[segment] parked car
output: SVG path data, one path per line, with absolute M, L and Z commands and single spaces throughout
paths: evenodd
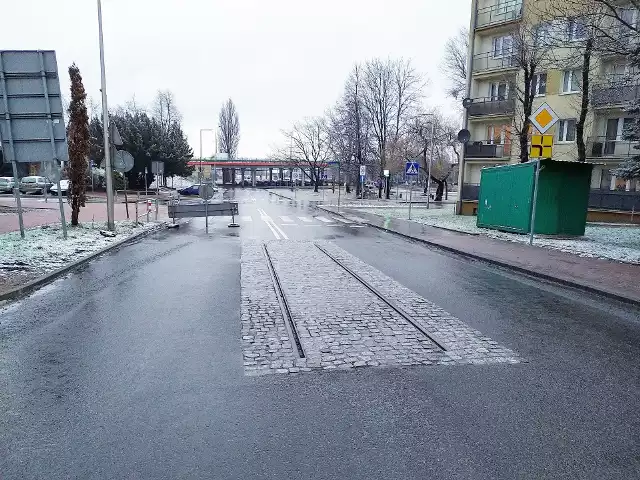
M 15 185 L 15 182 L 13 177 L 0 177 L 0 192 L 3 193 L 10 193 L 12 192 Z
M 66 180 L 62 179 L 61 181 L 60 179 L 60 192 L 63 196 L 67 194 L 70 187 L 70 180 Z M 58 195 L 58 188 L 57 183 L 51 186 L 49 191 L 54 195 Z
M 31 193 L 36 194 L 42 194 L 50 188 L 53 184 L 49 180 L 44 177 L 38 176 L 28 176 L 22 178 L 20 184 L 19 189 L 21 193 L 27 194 Z
M 179 189 L 178 192 L 179 194 L 187 196 L 190 195 L 199 195 L 199 190 L 201 185 L 206 185 L 204 184 L 194 184 L 183 189 Z M 215 186 L 214 188 L 214 192 L 217 192 L 218 190 Z

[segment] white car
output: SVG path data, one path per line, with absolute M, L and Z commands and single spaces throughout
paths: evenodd
M 67 195 L 70 185 L 70 180 L 60 180 L 60 190 L 62 195 Z M 53 195 L 57 195 L 58 193 L 58 187 L 57 183 L 55 183 L 51 186 L 50 191 Z

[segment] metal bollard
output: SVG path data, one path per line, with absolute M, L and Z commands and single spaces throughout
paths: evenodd
M 158 215 L 159 205 L 159 201 L 156 197 L 155 204 L 155 221 L 158 221 Z
M 147 199 L 145 203 L 146 203 L 146 222 L 148 223 L 150 220 L 149 216 L 151 207 L 151 201 Z
M 140 196 L 139 192 L 137 192 L 137 194 L 135 206 L 135 221 L 137 225 L 138 223 L 139 215 L 138 208 Z

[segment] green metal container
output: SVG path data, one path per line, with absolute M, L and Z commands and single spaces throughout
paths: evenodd
M 535 233 L 551 235 L 584 235 L 587 215 L 592 165 L 579 162 L 541 160 L 540 165 L 535 224 Z M 533 203 L 537 161 L 523 164 L 506 165 L 482 169 L 477 221 L 477 226 L 511 232 L 522 233 L 529 233 Z

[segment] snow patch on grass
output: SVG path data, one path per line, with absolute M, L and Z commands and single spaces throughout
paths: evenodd
M 106 224 L 100 222 L 84 224 L 77 227 L 68 227 L 68 238 L 64 240 L 60 223 L 26 230 L 25 240 L 21 239 L 19 232 L 0 234 L 0 278 L 15 275 L 40 275 L 53 271 L 73 262 L 81 259 L 116 242 L 120 241 L 142 231 L 156 227 L 160 224 L 152 222 L 138 225 L 130 221 L 116 222 L 117 235 L 113 238 L 103 237 L 98 231 L 106 229 Z
M 584 257 L 596 258 L 613 260 L 627 263 L 640 264 L 640 227 L 634 226 L 620 226 L 601 224 L 587 224 L 585 235 L 581 237 L 562 239 L 536 235 L 534 242 L 536 246 L 554 249 Z M 436 227 L 449 229 L 471 234 L 475 234 L 518 243 L 528 243 L 529 236 L 480 228 L 476 226 L 476 217 L 455 215 L 452 205 L 441 208 L 435 208 L 413 207 L 411 214 L 412 221 Z M 408 219 L 408 206 L 400 208 L 376 207 L 367 208 L 359 206 L 358 210 L 387 217 Z

